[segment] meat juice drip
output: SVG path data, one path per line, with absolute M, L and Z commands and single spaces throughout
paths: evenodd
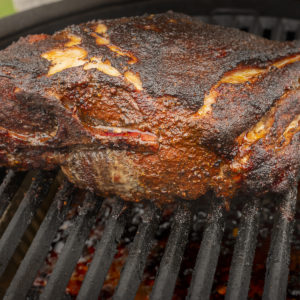
M 261 299 L 264 284 L 267 254 L 268 254 L 275 210 L 275 202 L 270 199 L 265 199 L 260 216 L 260 223 L 248 297 L 252 300 Z M 212 288 L 211 299 L 224 299 L 227 286 L 231 261 L 241 216 L 242 203 L 233 203 L 227 217 L 224 235 L 221 246 L 221 250 Z M 141 284 L 134 300 L 141 300 L 148 299 L 154 284 L 155 279 L 168 239 L 173 219 L 173 209 L 165 210 L 155 236 L 154 243 L 147 260 Z M 177 280 L 172 300 L 179 300 L 185 298 L 191 282 L 192 275 L 202 238 L 203 229 L 206 223 L 207 212 L 199 211 L 193 218 L 193 223 Z M 126 261 L 129 252 L 127 247 L 133 240 L 144 211 L 142 205 L 138 204 L 132 211 L 130 215 L 130 221 L 126 226 L 125 231 L 118 246 L 116 255 L 106 277 L 103 287 L 99 296 L 101 300 L 111 299 L 119 280 L 121 271 Z M 101 239 L 102 233 L 105 227 L 105 223 L 110 213 L 110 207 L 108 203 L 103 213 L 99 215 L 97 222 L 93 228 L 87 241 L 82 255 L 78 262 L 66 289 L 66 293 L 75 299 L 79 291 L 85 275 L 92 260 L 97 241 Z M 65 242 L 70 221 L 78 212 L 74 208 L 69 219 L 63 223 L 52 245 L 43 268 L 39 272 L 34 284 L 34 290 L 42 291 L 53 269 Z M 287 295 L 287 300 L 296 300 L 300 294 L 300 205 L 298 201 L 295 229 L 292 242 L 291 253 L 290 274 Z

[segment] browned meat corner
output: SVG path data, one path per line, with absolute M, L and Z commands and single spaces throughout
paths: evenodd
M 150 199 L 160 203 L 177 199 L 195 200 L 209 190 L 214 190 L 218 196 L 230 197 L 240 190 L 257 194 L 268 192 L 283 193 L 299 180 L 300 154 L 300 42 L 285 43 L 270 41 L 237 30 L 208 25 L 184 15 L 169 13 L 165 14 L 99 21 L 69 27 L 52 35 L 35 35 L 22 38 L 0 53 L 0 165 L 21 169 L 39 168 L 50 169 L 60 165 L 67 177 L 79 187 L 89 188 L 102 195 L 116 194 L 126 200 L 136 201 Z

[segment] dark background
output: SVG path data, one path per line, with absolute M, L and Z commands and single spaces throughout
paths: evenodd
M 209 15 L 217 13 L 221 14 L 230 11 L 231 13 L 291 18 L 300 19 L 300 0 L 231 0 L 227 1 L 221 0 L 152 0 L 145 1 L 129 0 L 65 0 L 65 1 L 43 6 L 7 17 L 0 20 L 0 47 L 3 48 L 19 37 L 31 33 L 51 33 L 68 25 L 81 23 L 92 19 L 111 18 L 133 15 L 140 15 L 146 13 L 153 13 L 164 12 L 168 10 L 172 10 L 185 13 L 192 15 Z

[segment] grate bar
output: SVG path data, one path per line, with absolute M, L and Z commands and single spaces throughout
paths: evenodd
M 30 224 L 36 210 L 39 206 L 42 200 L 46 195 L 54 178 L 53 173 L 51 172 L 45 172 L 39 171 L 36 176 L 35 180 L 31 184 L 29 189 L 5 231 L 0 241 L 0 275 L 2 275 L 8 265 L 9 261 L 13 254 L 20 241 L 28 225 Z
M 62 252 L 56 264 L 53 272 L 50 276 L 50 278 L 40 298 L 44 300 L 61 299 L 67 285 L 74 269 L 85 245 L 85 241 L 87 238 L 91 228 L 94 223 L 96 219 L 96 215 L 102 202 L 98 199 L 95 199 L 93 195 L 87 191 L 84 202 L 92 204 L 92 208 L 91 208 L 85 213 L 79 213 L 78 217 L 75 220 L 72 228 Z
M 283 198 L 280 204 L 279 211 L 273 226 L 270 249 L 268 255 L 266 275 L 263 296 L 263 300 L 281 300 L 286 299 L 286 294 L 289 270 L 290 252 L 292 234 L 294 222 L 294 216 L 297 199 L 297 187 L 293 187 Z
M 151 247 L 155 231 L 158 225 L 159 219 L 158 212 L 155 208 L 148 206 L 145 211 L 142 222 L 139 225 L 137 233 L 131 246 L 129 254 L 125 265 L 120 277 L 120 280 L 112 300 L 121 300 L 125 299 L 127 300 L 134 299 L 135 296 L 143 276 L 143 273 L 147 257 Z
M 260 20 L 261 19 L 257 16 L 256 15 L 253 19 L 253 21 L 249 29 L 249 32 L 254 34 L 259 35 L 261 36 L 263 31 L 262 26 Z
M 150 300 L 156 300 L 165 299 L 163 300 L 172 299 L 173 294 L 176 283 L 177 278 L 185 248 L 188 238 L 192 216 L 191 210 L 186 207 L 180 206 L 179 207 L 174 217 L 174 221 L 168 241 L 164 255 L 160 264 L 160 267 L 154 285 L 151 295 Z
M 40 227 L 32 243 L 13 280 L 7 291 L 4 300 L 25 299 L 27 293 L 31 286 L 34 279 L 46 256 L 57 231 L 65 216 L 70 203 L 69 199 L 74 189 L 71 183 L 65 182 L 61 190 L 56 195 L 54 200 L 49 209 L 47 214 Z M 59 205 L 64 201 L 68 201 L 68 205 L 64 205 L 62 209 L 58 209 Z
M 229 275 L 229 281 L 227 290 L 225 300 L 240 300 L 247 299 L 250 281 L 253 262 L 256 246 L 256 241 L 258 232 L 259 222 L 259 199 L 255 198 L 248 202 L 244 205 L 243 214 L 239 230 L 238 236 L 236 241 L 230 270 Z
M 212 205 L 212 213 L 208 216 L 207 225 L 205 229 L 199 252 L 198 253 L 196 261 L 196 265 L 193 274 L 192 279 L 187 298 L 193 300 L 200 299 L 202 300 L 209 299 L 214 277 L 215 272 L 219 256 L 221 244 L 224 228 L 224 214 L 225 210 L 224 203 L 219 203 L 218 199 L 214 199 Z
M 24 179 L 26 173 L 24 172 L 16 172 L 12 170 L 9 170 L 6 175 L 0 187 L 0 218 L 2 217 L 6 209 L 13 197 L 16 191 L 19 187 L 20 186 L 20 182 Z
M 87 273 L 85 277 L 77 298 L 78 300 L 90 299 L 88 300 L 98 299 L 98 297 L 106 277 L 107 273 L 112 262 L 115 254 L 117 250 L 117 246 L 124 230 L 125 225 L 124 218 L 120 217 L 121 212 L 122 213 L 124 206 L 123 202 L 119 201 L 114 204 L 109 220 L 108 220 L 106 225 L 101 239 L 96 248 L 93 259 Z
M 282 19 L 278 19 L 278 20 L 274 22 L 275 24 L 272 31 L 271 39 L 274 40 L 283 41 L 285 40 L 283 26 Z

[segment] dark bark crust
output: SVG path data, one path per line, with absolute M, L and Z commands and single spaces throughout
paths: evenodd
M 230 197 L 238 188 L 259 194 L 270 191 L 283 192 L 298 181 L 300 156 L 299 123 L 293 130 L 287 143 L 277 144 L 291 122 L 299 116 L 300 98 L 299 82 L 300 74 L 300 58 L 282 67 L 271 67 L 277 60 L 300 56 L 300 42 L 280 42 L 270 41 L 238 30 L 205 24 L 197 20 L 181 14 L 168 13 L 156 15 L 90 22 L 85 24 L 71 26 L 51 36 L 39 35 L 24 37 L 0 53 L 0 164 L 21 169 L 36 168 L 52 168 L 60 164 L 70 180 L 83 187 L 88 187 L 103 195 L 116 194 L 127 200 L 138 200 L 149 198 L 160 201 L 166 201 L 179 198 L 196 199 L 210 189 L 225 197 Z M 249 158 L 246 165 L 237 170 L 232 165 L 246 154 L 239 140 L 287 94 L 289 95 L 277 112 L 269 131 L 261 138 L 249 146 L 247 152 Z M 217 96 L 210 113 L 202 117 L 197 117 L 197 111 L 203 106 L 205 98 L 226 74 L 245 68 L 267 70 L 255 79 L 239 83 L 221 83 L 216 88 Z M 64 51 L 70 49 L 77 49 L 87 52 L 83 58 L 86 62 L 79 66 L 65 69 L 50 76 L 48 72 L 54 63 L 42 57 L 53 50 Z M 120 72 L 121 76 L 112 76 L 96 69 L 84 69 L 96 56 Z M 137 76 L 143 85 L 141 90 L 123 78 L 128 71 Z M 81 38 L 79 43 L 69 46 L 70 36 Z M 98 24 L 106 25 L 103 34 L 95 32 Z M 97 37 L 107 40 L 102 45 L 97 42 Z

